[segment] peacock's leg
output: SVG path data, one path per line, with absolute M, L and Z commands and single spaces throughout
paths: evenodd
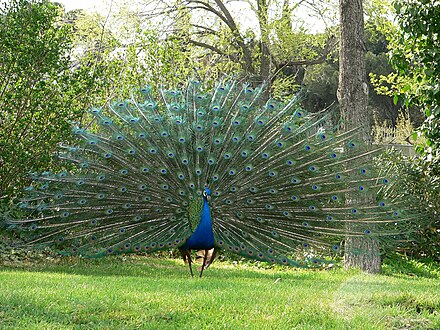
M 205 266 L 207 259 L 209 250 L 207 249 L 205 250 L 204 251 L 203 261 L 200 273 L 200 279 L 202 276 L 204 268 L 205 270 Z
M 210 259 L 208 264 L 206 268 L 208 268 L 213 262 L 215 258 L 217 253 L 217 249 L 213 248 L 212 251 Z
M 194 275 L 192 269 L 192 260 L 191 255 L 189 250 L 188 255 L 188 262 L 190 270 L 191 276 L 194 277 Z
M 181 253 L 184 263 L 188 263 L 189 265 L 190 271 L 192 278 L 194 275 L 192 269 L 192 265 L 191 250 L 183 250 L 182 248 Z

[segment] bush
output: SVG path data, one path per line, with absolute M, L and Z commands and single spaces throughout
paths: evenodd
M 408 197 L 408 202 L 411 204 L 406 206 L 418 213 L 420 217 L 416 224 L 415 233 L 410 241 L 401 244 L 400 249 L 407 254 L 417 257 L 429 257 L 440 261 L 440 220 L 439 216 L 440 204 L 440 177 L 427 175 L 423 168 L 424 160 L 417 158 L 409 158 L 402 155 L 402 153 L 394 150 L 389 150 L 382 155 L 378 161 L 381 167 L 395 173 L 396 179 L 396 183 L 390 190 L 386 192 L 389 195 L 398 195 Z M 408 227 L 408 231 L 413 230 Z

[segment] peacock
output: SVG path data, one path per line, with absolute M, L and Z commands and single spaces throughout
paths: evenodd
M 58 156 L 66 171 L 31 173 L 32 184 L 25 189 L 19 207 L 26 210 L 26 217 L 8 220 L 10 226 L 23 232 L 26 247 L 50 246 L 64 255 L 99 257 L 121 253 L 140 253 L 177 248 L 188 265 L 192 276 L 193 250 L 201 261 L 200 274 L 211 264 L 219 249 L 269 263 L 302 267 L 320 267 L 342 252 L 346 236 L 375 240 L 396 239 L 411 216 L 401 199 L 384 200 L 383 196 L 392 181 L 385 170 L 373 166 L 373 158 L 381 149 L 363 144 L 361 129 L 340 130 L 334 119 L 334 111 L 326 110 L 316 113 L 308 113 L 302 109 L 300 100 L 295 97 L 285 103 L 270 97 L 264 85 L 256 86 L 240 82 L 223 81 L 211 88 L 198 81 L 189 81 L 177 89 L 154 89 L 148 86 L 135 90 L 129 98 L 110 102 L 104 107 L 90 109 L 91 120 L 87 127 L 73 125 L 72 132 L 76 138 L 71 145 L 60 145 Z

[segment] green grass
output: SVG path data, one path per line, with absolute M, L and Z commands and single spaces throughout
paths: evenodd
M 385 275 L 370 275 L 355 271 L 332 270 L 322 271 L 312 271 L 280 268 L 274 269 L 259 269 L 251 264 L 235 265 L 225 262 L 215 262 L 202 278 L 191 278 L 187 269 L 180 260 L 157 259 L 138 256 L 86 260 L 73 258 L 36 263 L 4 265 L 0 267 L 0 329 L 440 329 L 440 291 L 439 274 L 436 270 L 419 265 L 413 265 L 412 274 L 392 274 L 397 269 L 393 265 L 385 267 Z

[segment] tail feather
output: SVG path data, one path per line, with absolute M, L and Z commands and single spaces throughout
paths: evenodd
M 192 233 L 200 210 L 192 210 L 200 199 L 206 184 L 212 190 L 210 205 L 216 247 L 259 260 L 297 266 L 314 266 L 323 262 L 314 255 L 341 253 L 345 237 L 351 236 L 382 240 L 392 239 L 408 229 L 417 216 L 406 209 L 404 198 L 383 200 L 392 180 L 385 169 L 375 168 L 371 159 L 383 149 L 379 147 L 364 146 L 360 129 L 342 132 L 331 122 L 332 111 L 309 114 L 302 110 L 297 99 L 284 104 L 272 99 L 266 100 L 264 85 L 256 88 L 224 82 L 212 89 L 206 89 L 198 82 L 191 82 L 182 90 L 161 90 L 156 96 L 149 86 L 134 93 L 131 99 L 111 103 L 108 107 L 90 109 L 93 120 L 88 129 L 75 126 L 72 130 L 77 139 L 76 145 L 63 145 L 58 158 L 76 167 L 70 172 L 33 174 L 34 181 L 20 207 L 30 210 L 29 218 L 9 220 L 10 224 L 24 229 L 29 235 L 28 245 L 52 245 L 64 253 L 97 256 L 118 253 L 149 251 L 182 246 Z

